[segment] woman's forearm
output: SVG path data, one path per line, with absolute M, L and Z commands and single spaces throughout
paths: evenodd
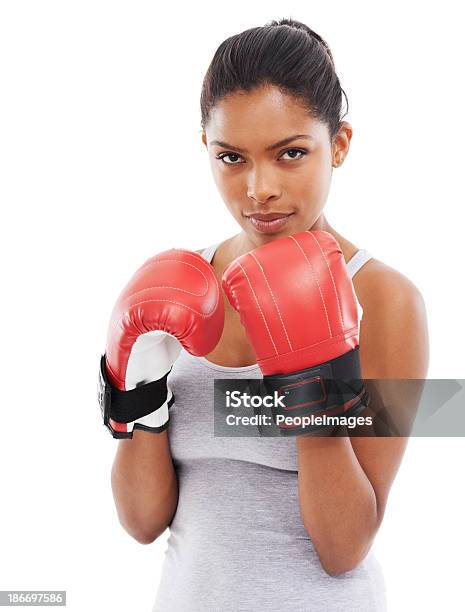
M 135 429 L 132 440 L 120 440 L 112 470 L 112 488 L 119 519 L 123 527 L 140 543 L 150 543 L 163 532 L 171 522 L 177 506 L 178 489 L 176 476 L 169 447 L 167 431 L 157 434 Z
M 306 436 L 297 438 L 299 470 L 299 492 L 301 512 L 303 523 L 319 555 L 323 568 L 332 576 L 354 568 L 367 554 L 380 523 L 375 492 L 369 480 L 360 465 L 348 437 L 325 438 Z

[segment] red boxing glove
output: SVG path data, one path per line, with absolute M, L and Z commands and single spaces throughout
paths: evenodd
M 223 287 L 232 306 L 239 314 L 264 376 L 263 382 L 266 392 L 278 391 L 284 398 L 285 408 L 274 407 L 273 414 L 282 435 L 296 435 L 320 428 L 321 424 L 315 424 L 314 416 L 354 416 L 367 404 L 368 398 L 360 375 L 358 317 L 356 297 L 339 244 L 329 233 L 322 231 L 305 231 L 279 239 L 257 248 L 233 261 L 225 270 L 223 276 Z
M 171 249 L 152 257 L 139 268 L 119 297 L 114 307 L 108 331 L 106 353 L 101 359 L 99 386 L 99 399 L 105 424 L 115 438 L 131 438 L 135 428 L 158 433 L 167 428 L 169 417 L 168 408 L 174 401 L 166 379 L 183 346 L 191 355 L 202 356 L 208 354 L 216 345 L 222 334 L 224 322 L 224 307 L 219 284 L 212 266 L 198 253 L 180 249 Z

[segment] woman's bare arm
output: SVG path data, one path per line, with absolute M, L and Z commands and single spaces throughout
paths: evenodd
M 308 436 L 297 438 L 299 466 L 299 490 L 302 519 L 318 553 L 323 567 L 328 574 L 335 575 L 355 568 L 367 554 L 383 518 L 389 492 L 409 439 L 403 437 L 393 438 L 359 437 L 320 438 Z M 423 299 L 414 285 L 399 273 L 385 267 L 383 275 L 376 269 L 371 282 L 367 282 L 368 291 L 364 300 L 360 299 L 364 310 L 360 341 L 360 354 L 363 379 L 402 379 L 426 377 L 428 364 L 428 341 L 426 315 Z
M 167 431 L 157 434 L 135 429 L 132 439 L 120 439 L 112 470 L 112 489 L 119 519 L 126 531 L 139 542 L 145 544 L 153 542 L 170 524 L 176 510 L 178 494 L 178 485 L 170 451 Z

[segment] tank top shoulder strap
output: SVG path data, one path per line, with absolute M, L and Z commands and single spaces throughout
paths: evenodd
M 203 258 L 207 260 L 210 264 L 211 262 L 214 254 L 220 243 L 218 243 L 205 248 L 201 254 Z
M 346 264 L 346 268 L 348 273 L 352 279 L 358 271 L 373 257 L 367 250 L 363 249 L 359 249 L 353 256 Z

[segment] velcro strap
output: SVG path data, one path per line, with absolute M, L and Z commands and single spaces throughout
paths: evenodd
M 110 418 L 120 423 L 129 423 L 141 418 L 153 412 L 162 406 L 166 401 L 168 392 L 167 379 L 169 372 L 161 378 L 146 384 L 142 384 L 131 390 L 126 391 L 122 391 L 113 386 L 109 380 L 106 369 L 105 355 L 103 355 L 100 362 L 99 381 L 99 402 L 104 422 L 107 426 Z
M 281 396 L 284 407 L 276 406 L 272 407 L 272 412 L 276 422 L 278 414 L 286 417 L 287 423 L 282 420 L 278 424 L 283 435 L 293 435 L 322 428 L 318 425 L 301 426 L 301 417 L 315 416 L 353 416 L 359 413 L 369 402 L 369 397 L 361 377 L 358 347 L 341 356 L 320 365 L 291 373 L 268 376 L 263 377 L 263 383 L 266 393 L 276 392 Z M 296 424 L 292 423 L 288 417 L 296 417 Z

